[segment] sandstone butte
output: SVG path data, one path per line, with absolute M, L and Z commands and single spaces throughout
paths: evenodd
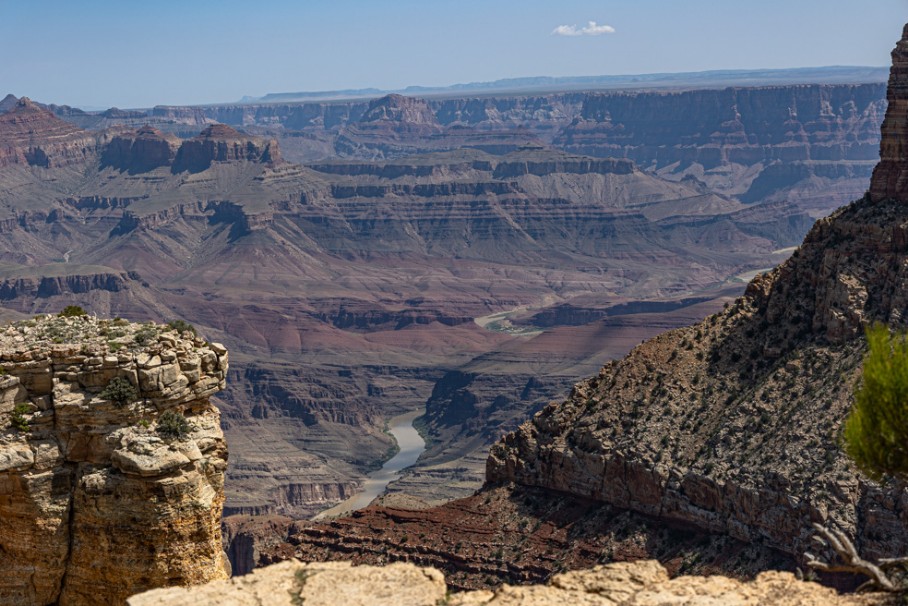
M 227 453 L 217 410 L 208 399 L 224 387 L 228 364 L 226 348 L 164 326 L 82 316 L 68 318 L 49 315 L 0 327 L 0 571 L 0 604 L 35 605 L 122 604 L 129 595 L 154 587 L 199 583 L 229 577 L 229 565 L 222 550 L 220 528 Z M 188 434 L 181 438 L 158 432 L 163 414 L 181 412 L 188 423 Z M 118 402 L 103 399 L 100 394 L 117 377 L 127 380 L 136 392 Z

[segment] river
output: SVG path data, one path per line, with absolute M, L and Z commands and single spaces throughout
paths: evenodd
M 327 518 L 337 517 L 365 507 L 374 499 L 383 493 L 388 484 L 400 476 L 400 471 L 415 464 L 419 456 L 425 451 L 425 442 L 413 426 L 413 421 L 425 411 L 418 410 L 391 418 L 389 422 L 389 430 L 397 442 L 399 449 L 398 453 L 383 465 L 381 469 L 369 474 L 363 485 L 363 490 L 355 495 L 335 506 L 316 515 L 312 520 L 321 520 Z

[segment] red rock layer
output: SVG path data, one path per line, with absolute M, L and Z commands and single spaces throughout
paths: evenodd
M 685 527 L 669 527 L 640 516 L 600 503 L 532 489 L 498 488 L 427 510 L 415 511 L 389 507 L 360 510 L 350 517 L 322 523 L 294 522 L 276 518 L 226 518 L 224 526 L 234 570 L 242 571 L 294 557 L 307 561 L 351 560 L 357 564 L 385 564 L 400 560 L 443 569 L 453 589 L 476 589 L 505 582 L 528 583 L 545 581 L 560 570 L 585 568 L 604 562 L 659 558 L 671 572 L 713 573 L 720 571 L 748 577 L 767 567 L 791 567 L 791 559 L 775 551 Z
M 870 189 L 871 199 L 878 200 L 892 198 L 903 201 L 908 201 L 908 24 L 904 28 L 902 38 L 897 44 L 892 53 L 893 64 L 891 70 L 887 95 L 888 103 L 887 113 L 882 126 L 882 138 L 880 150 L 881 160 L 874 171 Z
M 58 118 L 50 112 L 33 103 L 30 99 L 24 97 L 18 101 L 13 109 L 0 115 L 0 167 L 15 164 L 38 166 L 47 168 L 65 166 L 84 161 L 88 155 L 94 153 L 96 146 L 96 140 L 94 136 Z
M 282 162 L 277 142 L 245 135 L 226 125 L 214 124 L 205 129 L 196 137 L 183 143 L 177 153 L 173 166 L 173 172 L 197 172 L 207 169 L 212 162 L 237 161 L 247 161 L 277 164 Z
M 166 135 L 157 129 L 147 125 L 137 130 L 121 134 L 114 137 L 106 148 L 102 158 L 102 164 L 133 172 L 144 172 L 162 166 L 169 166 L 173 163 L 180 145 L 179 139 L 172 135 Z

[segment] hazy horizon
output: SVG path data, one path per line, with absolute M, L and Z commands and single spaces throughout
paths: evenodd
M 198 0 L 190 4 L 162 0 L 151 5 L 124 4 L 103 0 L 69 3 L 53 0 L 39 4 L 0 0 L 0 34 L 14 52 L 0 67 L 1 91 L 46 102 L 93 108 L 220 103 L 273 93 L 357 89 L 401 90 L 410 87 L 437 87 L 514 78 L 598 76 L 834 66 L 884 66 L 908 16 L 906 0 L 881 0 L 868 7 L 842 0 L 790 2 L 770 0 L 758 5 L 734 6 L 713 0 L 692 0 L 680 6 L 645 0 L 631 4 L 565 0 L 554 5 L 534 0 L 440 2 L 343 0 L 332 2 L 314 0 L 303 5 L 286 0 L 253 6 L 233 0 Z

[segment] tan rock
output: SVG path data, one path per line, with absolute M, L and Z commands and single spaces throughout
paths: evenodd
M 192 342 L 174 338 L 175 347 L 163 353 L 145 336 L 159 330 L 149 325 L 123 325 L 125 347 L 113 355 L 97 319 L 66 320 L 49 315 L 30 326 L 13 325 L 0 335 L 0 363 L 7 375 L 0 375 L 0 570 L 0 604 L 122 604 L 128 595 L 154 587 L 191 584 L 226 578 L 228 565 L 221 544 L 220 522 L 227 454 L 217 411 L 207 398 L 223 386 L 227 370 L 226 358 Z M 188 437 L 174 441 L 155 434 L 156 417 L 173 408 L 185 415 L 191 427 Z M 116 376 L 126 377 L 138 390 L 136 401 L 119 404 L 96 396 Z M 27 402 L 29 431 L 19 431 L 12 422 L 13 406 Z M 70 334 L 77 343 L 52 344 L 51 339 L 60 334 Z M 141 366 L 153 378 L 143 384 L 136 371 Z M 184 362 L 197 370 L 190 377 L 180 371 Z M 202 370 L 200 361 L 207 358 L 211 362 Z
M 130 606 L 147 606 L 170 605 L 200 606 L 206 604 L 226 606 L 288 606 L 302 604 L 309 606 L 435 606 L 445 599 L 446 589 L 443 575 L 433 568 L 419 568 L 411 564 L 397 563 L 383 568 L 367 566 L 353 567 L 348 563 L 321 563 L 305 564 L 295 561 L 289 561 L 255 571 L 249 575 L 194 588 L 175 588 L 155 590 L 130 598 L 126 604 Z
M 657 562 L 618 563 L 555 576 L 549 585 L 523 586 L 504 585 L 494 591 L 473 591 L 446 596 L 444 576 L 436 569 L 398 563 L 383 567 L 363 566 L 353 567 L 347 562 L 303 564 L 297 561 L 288 561 L 253 571 L 251 575 L 209 583 L 201 587 L 158 589 L 131 597 L 127 603 L 131 606 L 283 606 L 302 604 L 308 606 L 414 606 L 443 604 L 449 606 L 754 606 L 768 605 L 791 606 L 856 606 L 882 603 L 884 596 L 870 594 L 858 596 L 837 594 L 834 590 L 813 583 L 798 581 L 791 573 L 769 572 L 762 574 L 753 582 L 744 582 L 724 577 L 680 577 L 670 580 L 664 568 Z

